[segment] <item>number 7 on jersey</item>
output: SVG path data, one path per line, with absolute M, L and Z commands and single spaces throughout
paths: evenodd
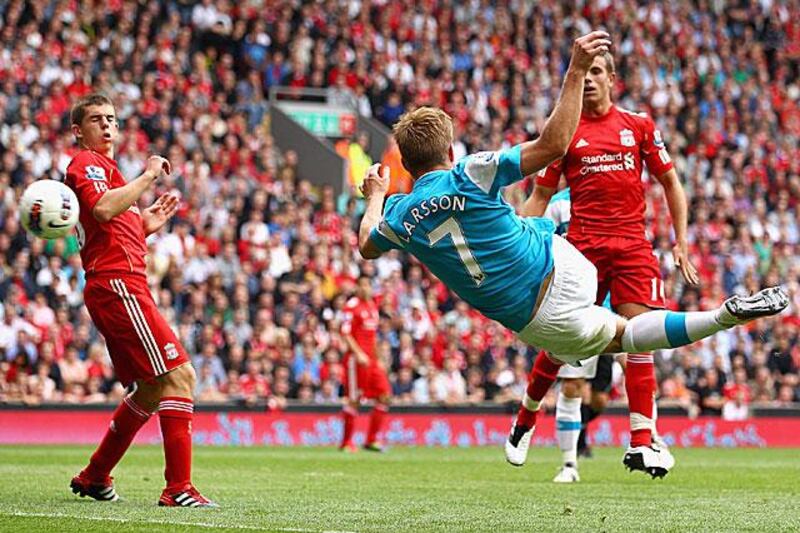
M 481 285 L 486 276 L 480 267 L 468 246 L 461 227 L 458 222 L 454 217 L 450 217 L 441 224 L 432 230 L 428 235 L 430 242 L 430 246 L 432 247 L 446 236 L 450 235 L 457 252 L 468 273 L 478 287 Z

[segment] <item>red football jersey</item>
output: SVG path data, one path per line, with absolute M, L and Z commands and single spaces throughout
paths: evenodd
M 342 333 L 351 335 L 359 346 L 371 359 L 376 360 L 376 352 L 377 332 L 379 324 L 379 314 L 377 305 L 372 301 L 365 301 L 353 296 L 348 301 L 345 306 L 345 318 L 342 327 Z
M 92 150 L 82 150 L 76 154 L 68 166 L 65 183 L 74 191 L 79 201 L 80 207 L 79 223 L 76 227 L 81 251 L 81 257 L 87 276 L 94 274 L 137 274 L 145 276 L 145 258 L 147 251 L 142 220 L 137 206 L 133 205 L 127 210 L 106 223 L 101 223 L 95 219 L 92 212 L 96 204 L 108 190 L 123 186 L 127 183 L 114 160 Z
M 588 235 L 631 237 L 645 237 L 645 190 L 641 177 L 643 164 L 647 165 L 648 172 L 655 177 L 661 176 L 674 166 L 652 119 L 645 114 L 632 112 L 613 106 L 603 117 L 582 116 L 575 135 L 565 156 L 540 172 L 536 179 L 539 185 L 557 188 L 561 174 L 565 174 L 571 197 L 571 215 L 569 233 L 571 238 Z

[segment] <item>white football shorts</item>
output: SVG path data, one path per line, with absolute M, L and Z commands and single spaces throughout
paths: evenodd
M 594 356 L 587 359 L 579 360 L 580 366 L 570 364 L 565 364 L 560 367 L 558 374 L 558 379 L 579 379 L 579 378 L 588 380 L 592 379 L 596 376 L 597 366 L 599 356 Z
M 594 265 L 565 239 L 557 235 L 553 235 L 552 249 L 554 262 L 554 275 L 539 308 L 534 317 L 523 330 L 517 333 L 517 337 L 525 343 L 547 351 L 556 358 L 566 363 L 572 363 L 600 354 L 616 335 L 617 316 L 606 308 L 595 305 L 597 289 L 597 271 Z

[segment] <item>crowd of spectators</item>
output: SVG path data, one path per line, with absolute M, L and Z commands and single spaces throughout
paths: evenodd
M 393 252 L 372 263 L 361 261 L 355 246 L 360 203 L 356 196 L 339 201 L 330 189 L 312 187 L 313 176 L 298 176 L 296 153 L 278 149 L 269 132 L 267 92 L 274 85 L 329 89 L 337 101 L 390 125 L 405 111 L 420 105 L 442 106 L 455 120 L 455 157 L 478 150 L 495 149 L 536 137 L 553 105 L 575 36 L 602 27 L 612 34 L 617 65 L 616 101 L 623 107 L 650 113 L 662 132 L 689 197 L 691 254 L 703 280 L 699 288 L 685 285 L 671 262 L 670 223 L 660 187 L 647 185 L 648 234 L 662 266 L 670 309 L 714 309 L 729 295 L 783 282 L 792 296 L 791 310 L 780 316 L 657 356 L 661 399 L 690 411 L 746 417 L 751 401 L 786 405 L 800 400 L 800 258 L 800 152 L 800 24 L 798 0 L 717 2 L 465 0 L 343 0 L 151 1 L 8 0 L 0 2 L 0 401 L 61 401 L 78 403 L 116 401 L 124 392 L 114 375 L 104 346 L 82 304 L 83 276 L 75 238 L 49 242 L 31 239 L 18 225 L 17 201 L 26 184 L 41 178 L 61 179 L 76 146 L 67 121 L 71 102 L 93 90 L 113 97 L 122 129 L 116 156 L 124 176 L 138 176 L 149 153 L 168 156 L 174 171 L 141 199 L 145 205 L 163 191 L 178 191 L 182 207 L 169 227 L 148 239 L 150 280 L 157 303 L 184 343 L 198 372 L 198 401 L 287 402 L 338 402 L 343 343 L 339 333 L 343 306 L 360 271 L 372 275 L 381 312 L 378 352 L 390 370 L 396 403 L 508 402 L 520 398 L 534 351 L 454 298 L 440 282 L 407 257 Z M 507 189 L 508 200 L 518 205 L 530 184 Z M 624 390 L 617 379 L 614 391 L 622 399 Z

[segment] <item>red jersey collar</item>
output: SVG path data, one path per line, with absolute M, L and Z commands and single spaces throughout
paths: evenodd
M 616 106 L 612 104 L 607 113 L 599 116 L 594 115 L 590 115 L 582 111 L 581 119 L 587 121 L 596 122 L 604 120 L 613 114 L 616 110 Z
M 107 161 L 112 165 L 116 166 L 116 162 L 115 159 L 109 157 L 99 152 L 87 148 L 85 150 L 102 158 Z

